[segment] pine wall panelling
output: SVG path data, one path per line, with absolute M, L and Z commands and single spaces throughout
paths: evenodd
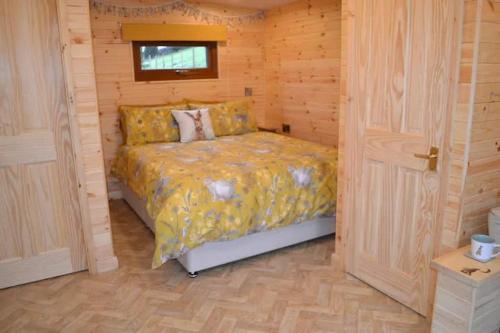
M 351 262 L 346 259 L 348 239 L 350 232 L 350 224 L 344 222 L 352 220 L 351 214 L 355 211 L 353 205 L 354 201 L 352 197 L 354 193 L 350 182 L 345 180 L 351 177 L 352 170 L 348 165 L 353 165 L 354 155 L 352 149 L 347 149 L 346 144 L 348 140 L 348 133 L 345 132 L 346 127 L 352 128 L 353 125 L 347 121 L 354 121 L 354 117 L 346 117 L 346 111 L 350 109 L 352 101 L 350 96 L 351 86 L 346 73 L 351 72 L 352 62 L 348 60 L 353 56 L 354 48 L 353 40 L 348 37 L 354 32 L 354 21 L 352 18 L 351 0 L 342 0 L 341 9 L 341 48 L 340 71 L 339 101 L 338 124 L 338 155 L 337 178 L 337 196 L 336 219 L 335 251 L 332 255 L 332 259 L 338 262 L 341 269 L 346 270 L 350 269 Z
M 103 139 L 105 164 L 108 175 L 118 147 L 121 143 L 117 109 L 120 104 L 155 104 L 178 101 L 185 98 L 203 100 L 223 100 L 244 98 L 244 87 L 251 87 L 254 95 L 248 98 L 253 104 L 259 125 L 265 125 L 264 106 L 264 53 L 263 43 L 264 25 L 263 21 L 239 25 L 228 26 L 228 41 L 219 43 L 219 79 L 175 81 L 134 82 L 132 52 L 131 43 L 121 40 L 120 23 L 166 23 L 201 24 L 201 22 L 177 12 L 154 16 L 126 18 L 102 14 L 92 10 L 92 26 L 100 117 Z M 207 10 L 224 15 L 231 15 L 231 13 L 248 13 L 248 10 L 232 9 L 221 5 L 201 5 Z M 108 183 L 110 193 L 117 194 L 116 180 L 111 177 Z
M 479 0 L 476 8 L 479 13 L 476 37 L 477 50 L 474 61 L 476 67 L 472 71 L 475 81 L 475 90 L 472 108 L 473 112 L 470 125 L 469 147 L 468 152 L 467 174 L 464 186 L 463 210 L 459 241 L 460 246 L 467 243 L 473 233 L 487 233 L 487 213 L 493 207 L 500 206 L 500 0 Z
M 290 4 L 274 8 L 266 12 L 265 46 L 266 68 L 266 120 L 270 126 L 281 128 L 281 123 L 291 124 L 291 136 L 334 146 L 338 145 L 338 122 L 340 67 L 340 30 L 341 0 L 300 0 Z
M 450 170 L 448 195 L 444 215 L 442 246 L 445 251 L 468 243 L 471 235 L 478 232 L 483 233 L 487 232 L 487 215 L 490 208 L 500 206 L 500 64 L 500 2 L 491 0 L 465 0 L 464 13 L 464 23 L 457 104 L 454 113 Z
M 169 82 L 134 82 L 132 56 L 130 43 L 121 40 L 120 22 L 141 23 L 201 23 L 193 19 L 175 12 L 169 14 L 146 17 L 125 18 L 92 12 L 92 25 L 101 126 L 103 131 L 104 158 L 109 181 L 108 186 L 112 195 L 117 194 L 116 180 L 108 175 L 117 149 L 121 142 L 118 121 L 117 107 L 121 104 L 150 104 L 170 102 L 186 98 L 209 100 L 236 99 L 244 97 L 244 87 L 253 88 L 253 96 L 249 98 L 253 103 L 259 125 L 280 128 L 283 121 L 291 125 L 291 136 L 335 146 L 337 142 L 338 89 L 340 69 L 340 1 L 312 0 L 300 0 L 294 3 L 267 11 L 265 20 L 257 23 L 229 26 L 228 42 L 219 43 L 219 58 L 220 78 L 213 80 L 197 80 Z M 249 11 L 225 6 L 202 4 L 204 9 L 223 14 L 248 12 Z
M 472 95 L 472 74 L 471 76 L 474 49 L 476 48 L 474 41 L 474 34 L 476 26 L 476 1 L 464 1 L 463 22 L 461 48 L 461 56 L 459 66 L 459 82 L 458 82 L 456 103 L 453 116 L 453 127 L 451 137 L 449 170 L 448 175 L 448 186 L 443 213 L 443 227 L 441 239 L 441 247 L 440 252 L 446 252 L 457 247 L 458 222 L 460 218 L 461 210 L 462 194 L 465 180 L 466 160 L 465 155 L 469 120 L 471 112 L 470 107 Z M 469 75 L 464 76 L 463 72 L 469 72 Z
M 106 183 L 101 140 L 101 130 L 99 120 L 95 80 L 93 52 L 90 23 L 89 0 L 58 0 L 58 6 L 59 26 L 63 50 L 63 55 L 70 109 L 74 123 L 74 139 L 78 147 L 78 152 L 75 156 L 80 188 L 79 196 L 82 207 L 82 222 L 88 255 L 89 269 L 92 273 L 109 271 L 118 268 L 118 262 L 113 250 Z

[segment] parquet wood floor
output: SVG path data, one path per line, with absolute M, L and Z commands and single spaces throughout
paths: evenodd
M 330 258 L 335 246 L 332 238 L 323 238 L 203 272 L 195 279 L 191 279 L 176 261 L 169 262 L 158 270 L 151 270 L 150 265 L 153 248 L 153 236 L 124 202 L 120 200 L 111 202 L 111 213 L 115 247 L 120 263 L 120 270 L 95 276 L 82 272 L 0 291 L 0 332 L 57 332 L 61 331 L 102 332 L 352 332 L 427 332 L 429 328 L 425 319 L 379 292 L 350 276 L 337 271 Z

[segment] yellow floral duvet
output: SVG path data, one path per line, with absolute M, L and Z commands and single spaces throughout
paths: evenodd
M 242 135 L 220 137 L 212 141 L 155 143 L 136 146 L 121 146 L 113 172 L 140 197 L 146 200 L 148 213 L 155 220 L 156 246 L 152 268 L 158 267 L 169 259 L 178 257 L 187 251 L 208 242 L 235 239 L 244 235 L 310 220 L 317 217 L 334 215 L 336 196 L 336 167 L 337 155 L 335 149 L 268 132 L 255 132 Z

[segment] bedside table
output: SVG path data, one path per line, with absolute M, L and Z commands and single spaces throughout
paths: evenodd
M 470 251 L 470 246 L 466 246 L 433 260 L 431 266 L 438 271 L 432 326 L 432 332 L 473 332 L 488 333 L 493 332 L 498 333 L 500 328 L 500 258 L 494 259 L 487 263 L 481 263 L 463 255 Z

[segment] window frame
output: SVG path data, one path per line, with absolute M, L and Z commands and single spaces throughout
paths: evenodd
M 133 54 L 134 72 L 135 81 L 157 81 L 180 80 L 203 79 L 214 79 L 218 78 L 218 61 L 217 42 L 197 41 L 132 41 Z M 208 68 L 178 69 L 144 70 L 141 67 L 141 57 L 140 48 L 143 46 L 202 46 L 207 48 Z

